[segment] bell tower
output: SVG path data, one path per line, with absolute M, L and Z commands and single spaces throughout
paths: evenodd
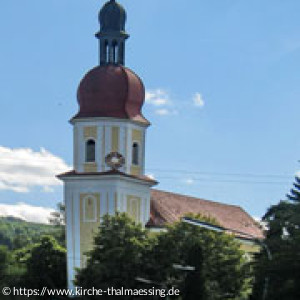
M 58 176 L 64 182 L 64 197 L 66 212 L 67 266 L 68 274 L 68 285 L 70 289 L 74 288 L 73 281 L 76 275 L 76 269 L 84 267 L 86 260 L 85 253 L 93 248 L 93 237 L 97 232 L 102 217 L 106 214 L 114 214 L 118 212 L 126 212 L 137 222 L 145 225 L 150 217 L 150 188 L 158 182 L 145 176 L 145 145 L 146 131 L 150 123 L 143 117 L 142 108 L 145 98 L 145 90 L 142 80 L 132 71 L 124 66 L 125 46 L 125 40 L 129 37 L 125 30 L 126 13 L 124 8 L 114 0 L 111 0 L 104 5 L 99 14 L 100 24 L 100 30 L 96 35 L 100 42 L 100 63 L 83 77 L 78 87 L 77 96 L 79 111 L 70 121 L 73 127 L 73 170 Z

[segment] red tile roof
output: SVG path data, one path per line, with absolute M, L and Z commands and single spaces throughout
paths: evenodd
M 147 226 L 150 227 L 162 227 L 166 225 L 181 220 L 179 219 L 189 213 L 198 214 L 213 218 L 218 222 L 220 226 L 233 230 L 236 230 L 253 236 L 257 238 L 263 238 L 263 232 L 255 220 L 239 206 L 229 205 L 192 197 L 158 190 L 152 189 L 151 194 L 151 216 Z

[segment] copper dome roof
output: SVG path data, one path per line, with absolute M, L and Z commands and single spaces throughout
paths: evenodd
M 131 70 L 121 65 L 105 65 L 101 66 L 98 66 L 88 72 L 82 80 L 78 88 L 77 97 L 80 108 L 78 114 L 73 118 L 106 117 L 127 119 L 148 124 L 148 122 L 142 115 L 141 109 L 145 99 L 145 88 L 140 78 Z

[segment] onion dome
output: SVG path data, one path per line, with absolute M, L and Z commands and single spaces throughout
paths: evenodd
M 78 88 L 77 97 L 80 109 L 75 118 L 103 117 L 127 119 L 148 124 L 148 122 L 143 116 L 141 110 L 144 103 L 145 95 L 145 88 L 140 78 L 131 70 L 123 66 L 109 65 L 98 66 L 87 73 L 82 80 Z
M 94 68 L 87 73 L 82 80 L 78 88 L 77 97 L 79 105 L 79 113 L 73 118 L 89 118 L 102 117 L 128 119 L 146 124 L 150 124 L 143 116 L 141 111 L 145 98 L 145 88 L 140 78 L 132 71 L 124 66 L 125 48 L 125 41 L 129 36 L 125 31 L 126 13 L 123 7 L 114 0 L 111 0 L 104 5 L 99 14 L 100 22 L 100 30 L 96 35 L 100 43 L 100 65 Z

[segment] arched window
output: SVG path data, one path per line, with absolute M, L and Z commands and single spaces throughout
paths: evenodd
M 137 165 L 139 165 L 139 144 L 136 142 L 134 142 L 132 148 L 132 164 Z
M 109 46 L 108 41 L 105 41 L 105 62 L 108 63 L 109 61 L 110 54 L 109 51 Z
M 86 143 L 86 162 L 95 162 L 95 141 L 90 139 Z
M 118 45 L 116 41 L 113 41 L 113 63 L 117 64 L 118 62 Z

